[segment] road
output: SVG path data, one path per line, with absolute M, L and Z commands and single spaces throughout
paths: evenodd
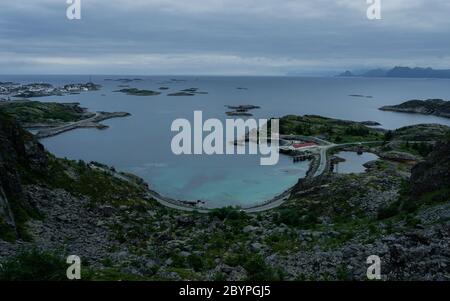
M 212 210 L 210 209 L 198 207 L 190 207 L 187 205 L 182 204 L 178 204 L 173 201 L 158 194 L 152 191 L 148 191 L 148 195 L 162 205 L 169 208 L 188 212 L 192 212 L 196 211 L 200 213 L 208 213 Z
M 247 213 L 255 213 L 267 211 L 276 208 L 280 206 L 288 200 L 290 196 L 291 192 L 292 189 L 289 189 L 273 199 L 268 201 L 263 204 L 247 208 L 244 208 L 241 210 Z
M 350 146 L 354 145 L 375 144 L 381 143 L 379 141 L 375 142 L 358 142 L 354 143 L 334 144 L 327 141 L 316 138 L 316 141 L 319 140 L 324 143 L 324 145 L 318 146 L 319 150 L 319 163 L 318 167 L 313 176 L 313 177 L 317 177 L 321 175 L 326 172 L 326 169 L 328 165 L 328 156 L 327 154 L 330 149 L 334 148 Z M 290 190 L 284 193 L 276 198 L 260 206 L 256 206 L 251 208 L 243 209 L 244 212 L 250 213 L 254 213 L 261 212 L 269 210 L 276 208 L 280 206 L 288 200 L 290 196 Z
M 327 166 L 328 160 L 327 155 L 327 151 L 332 147 L 336 145 L 328 145 L 326 146 L 320 147 L 319 152 L 319 157 L 320 157 L 319 161 L 319 165 L 316 171 L 313 176 L 313 177 L 317 177 L 321 175 L 325 172 Z

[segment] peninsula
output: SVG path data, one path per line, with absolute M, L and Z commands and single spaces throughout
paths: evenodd
M 39 139 L 54 136 L 78 128 L 90 128 L 105 129 L 109 127 L 100 123 L 100 122 L 108 119 L 128 116 L 131 114 L 124 112 L 115 112 L 111 113 L 102 111 L 94 113 L 90 112 L 85 108 L 80 107 L 80 103 L 59 103 L 22 100 L 18 101 L 0 102 L 0 110 L 12 116 L 26 129 L 36 131 L 35 137 Z
M 411 100 L 398 105 L 388 106 L 384 106 L 379 109 L 385 111 L 389 111 L 409 113 L 414 113 L 428 115 L 433 115 L 441 117 L 450 118 L 450 101 L 446 101 L 441 99 L 430 99 L 426 100 Z

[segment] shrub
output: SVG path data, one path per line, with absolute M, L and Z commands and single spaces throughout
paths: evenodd
M 378 220 L 382 220 L 396 216 L 398 213 L 399 215 L 399 204 L 396 202 L 392 204 L 384 207 L 380 207 L 378 210 L 377 215 Z
M 278 281 L 282 278 L 280 274 L 272 268 L 266 264 L 264 260 L 261 255 L 254 255 L 247 258 L 243 266 L 247 273 L 247 281 Z
M 187 257 L 187 261 L 190 267 L 194 269 L 194 270 L 198 272 L 203 270 L 205 266 L 205 263 L 202 257 L 198 255 L 192 254 Z
M 7 223 L 6 222 L 1 216 L 0 219 L 0 239 L 6 241 L 11 242 L 15 241 L 16 237 L 16 234 L 13 227 Z
M 278 215 L 274 215 L 274 222 L 277 224 L 283 224 L 294 227 L 309 227 L 314 225 L 314 224 L 318 223 L 318 219 L 317 215 L 312 212 L 307 213 L 309 214 L 304 215 L 299 211 L 295 209 L 281 209 Z
M 391 141 L 394 137 L 394 135 L 392 131 L 387 131 L 384 136 L 384 141 Z
M 223 208 L 215 209 L 210 212 L 209 215 L 212 218 L 217 218 L 222 221 L 226 219 L 231 220 L 237 220 L 242 219 L 246 217 L 246 214 L 233 207 L 225 207 Z

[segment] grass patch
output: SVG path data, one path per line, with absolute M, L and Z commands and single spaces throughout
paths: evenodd
M 55 188 L 62 188 L 76 195 L 80 195 L 89 196 L 93 202 L 100 203 L 106 203 L 114 205 L 124 205 L 135 204 L 141 197 L 144 189 L 138 186 L 132 184 L 126 181 L 115 177 L 109 173 L 104 171 L 88 167 L 83 161 L 71 161 L 50 157 L 49 164 L 49 168 L 51 177 L 48 180 L 49 184 Z
M 83 115 L 83 111 L 79 106 L 67 105 L 59 103 L 55 103 L 31 101 L 24 101 L 22 102 L 13 102 L 3 105 L 2 108 L 6 113 L 15 117 L 20 123 L 36 123 L 59 122 L 71 122 L 80 120 Z
M 280 119 L 280 133 L 307 136 L 319 136 L 335 143 L 348 143 L 368 141 L 383 141 L 385 136 L 370 128 L 356 122 L 346 121 L 311 115 L 299 116 L 289 115 Z

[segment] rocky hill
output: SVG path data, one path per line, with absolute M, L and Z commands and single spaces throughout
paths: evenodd
M 436 147 L 434 151 L 429 154 L 425 161 L 418 164 L 412 169 L 411 184 L 413 196 L 418 197 L 428 193 L 432 193 L 436 194 L 437 192 L 445 193 L 450 197 L 450 138 L 446 141 L 440 142 Z
M 411 100 L 398 105 L 390 106 L 384 106 L 380 108 L 380 110 L 387 111 L 401 112 L 408 113 L 415 113 L 427 115 L 433 115 L 443 117 L 450 118 L 450 101 L 446 101 L 441 99 L 430 99 L 426 100 Z

